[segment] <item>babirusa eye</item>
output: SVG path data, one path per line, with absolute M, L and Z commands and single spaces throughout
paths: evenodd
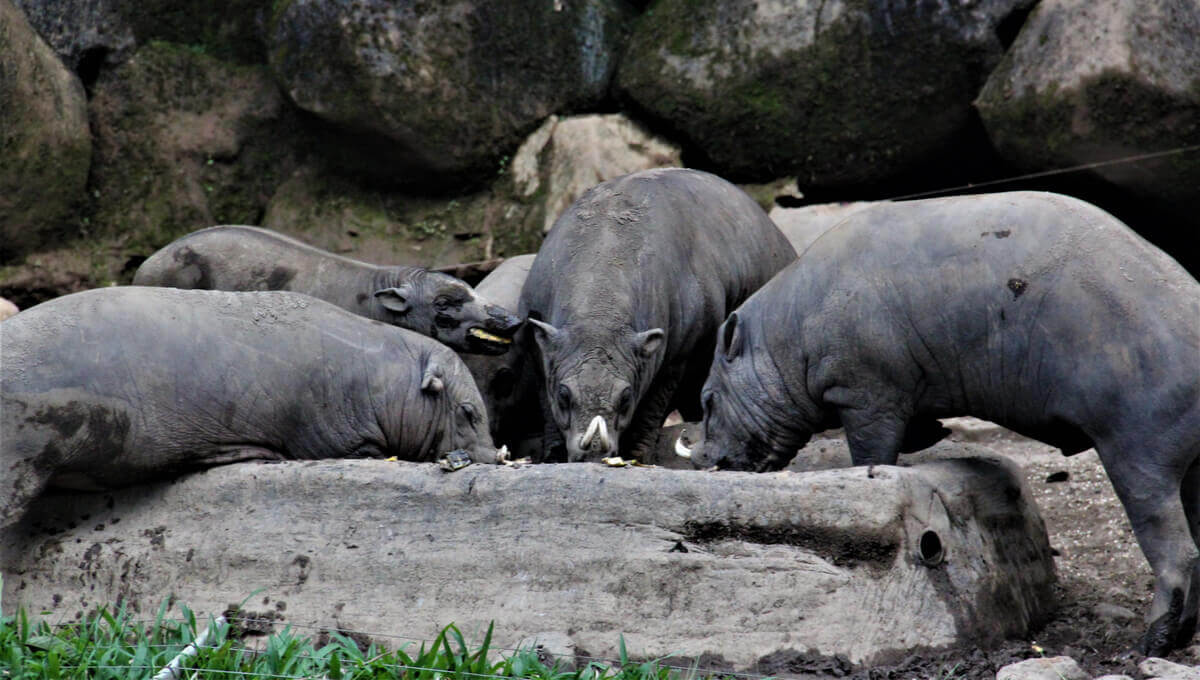
M 623 414 L 627 412 L 630 409 L 632 400 L 632 389 L 627 386 L 622 391 L 618 399 L 617 412 Z

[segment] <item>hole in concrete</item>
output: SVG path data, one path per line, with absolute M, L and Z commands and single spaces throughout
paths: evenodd
M 927 530 L 920 536 L 919 547 L 919 556 L 922 563 L 927 566 L 931 567 L 936 566 L 942 562 L 944 555 L 943 547 L 940 538 L 936 532 L 932 530 Z

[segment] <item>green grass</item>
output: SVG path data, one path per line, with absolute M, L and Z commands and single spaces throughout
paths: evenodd
M 536 680 L 698 680 L 696 669 L 685 671 L 662 665 L 662 659 L 638 663 L 630 660 L 620 639 L 621 658 L 611 666 L 595 662 L 570 673 L 542 664 L 534 653 L 525 651 L 503 655 L 491 648 L 491 626 L 480 645 L 472 650 L 457 627 L 449 624 L 426 648 L 424 641 L 414 653 L 409 644 L 390 650 L 372 643 L 364 649 L 348 637 L 331 631 L 328 643 L 321 645 L 286 628 L 268 638 L 264 650 L 248 650 L 237 637 L 235 626 L 196 619 L 192 610 L 181 606 L 182 620 L 168 618 L 165 602 L 151 622 L 138 621 L 123 608 L 103 609 L 76 623 L 58 626 L 30 621 L 23 610 L 12 616 L 0 616 L 0 680 L 57 680 L 61 679 L 146 680 L 158 673 L 206 628 L 211 628 L 206 646 L 184 663 L 180 679 L 251 680 L 282 680 L 294 678 L 341 680 L 482 680 L 486 678 L 528 678 Z

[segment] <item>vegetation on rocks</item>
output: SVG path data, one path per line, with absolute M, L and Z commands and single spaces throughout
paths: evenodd
M 262 0 L 211 0 L 201 3 L 170 0 L 113 0 L 119 13 L 132 28 L 138 42 L 163 41 L 192 46 L 213 57 L 245 64 L 263 63 L 265 59 L 265 46 L 261 36 L 268 9 Z

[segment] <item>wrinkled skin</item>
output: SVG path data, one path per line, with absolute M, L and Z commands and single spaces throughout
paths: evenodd
M 682 169 L 658 169 L 631 174 L 594 186 L 562 214 L 541 246 L 523 288 L 519 312 L 529 320 L 523 335 L 540 360 L 541 402 L 546 425 L 544 458 L 591 462 L 608 456 L 643 457 L 652 447 L 664 418 L 673 407 L 699 418 L 698 394 L 711 356 L 715 329 L 727 313 L 796 257 L 793 248 L 757 204 L 742 191 L 712 174 Z
M 853 215 L 820 238 L 797 261 L 743 304 L 722 326 L 704 394 L 703 440 L 690 452 L 695 466 L 750 470 L 780 469 L 812 433 L 841 423 L 855 464 L 894 464 L 899 453 L 929 446 L 943 434 L 935 418 L 964 415 L 984 418 L 1057 447 L 1067 455 L 1095 447 L 1157 579 L 1140 650 L 1158 656 L 1192 639 L 1200 602 L 1200 284 L 1177 263 L 1103 211 L 1073 198 L 1034 191 L 896 203 Z
M 29 501 L 48 486 L 85 489 L 111 488 L 226 463 L 252 460 L 387 457 L 423 462 L 461 448 L 478 462 L 496 462 L 485 406 L 465 366 L 451 350 L 421 335 L 357 316 L 300 293 L 195 291 L 127 286 L 98 289 L 58 298 L 26 310 L 0 324 L 0 468 L 6 472 L 0 494 L 0 527 L 15 521 Z
M 303 293 L 330 302 L 356 314 L 425 334 L 459 351 L 470 353 L 499 354 L 508 350 L 521 321 L 508 310 L 481 297 L 466 283 L 449 275 L 416 267 L 384 267 L 361 262 L 323 251 L 273 231 L 250 226 L 217 226 L 188 234 L 156 252 L 139 267 L 132 282 L 137 285 L 236 291 L 286 290 Z
M 473 376 L 487 407 L 493 440 L 498 444 L 504 444 L 515 451 L 525 442 L 541 438 L 543 425 L 537 399 L 535 375 L 536 371 L 523 347 L 519 343 L 506 353 L 499 355 L 462 354 L 462 358 Z M 509 310 L 518 308 L 521 291 L 535 256 L 530 254 L 509 257 L 477 284 L 476 293 Z

